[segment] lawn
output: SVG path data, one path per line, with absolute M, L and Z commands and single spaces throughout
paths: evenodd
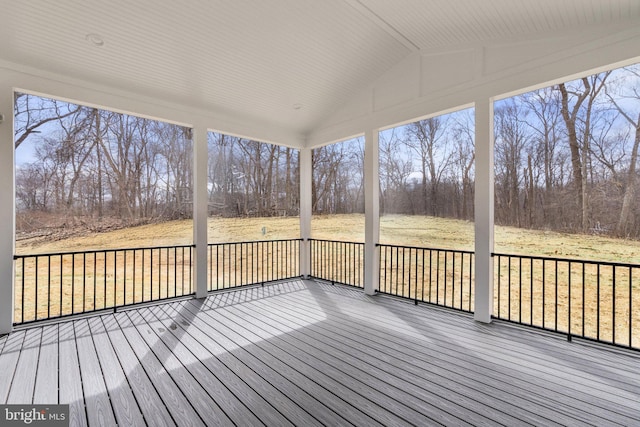
M 626 269 L 556 262 L 495 258 L 494 314 L 539 326 L 566 331 L 571 317 L 571 331 L 611 341 L 615 330 L 617 343 L 633 330 L 633 346 L 640 347 L 640 268 Z M 43 258 L 37 266 L 33 261 L 24 265 L 25 320 L 37 311 L 39 318 L 45 317 L 50 309 L 56 315 L 181 295 L 192 292 L 190 271 L 191 259 L 190 247 L 176 252 L 164 249 L 73 256 Z M 381 261 L 386 268 L 383 291 L 409 297 L 421 296 L 424 300 L 452 306 L 456 301 L 473 311 L 471 258 L 445 251 L 431 252 L 425 259 L 415 251 L 383 254 Z M 590 235 L 576 235 L 547 231 L 527 230 L 510 227 L 495 227 L 495 252 L 502 253 L 623 263 L 640 264 L 640 242 Z M 18 240 L 15 253 L 23 255 L 112 249 L 192 245 L 192 224 L 190 220 L 159 223 L 100 233 L 86 233 L 58 239 L 47 237 Z M 471 222 L 433 217 L 390 215 L 380 219 L 380 243 L 440 249 L 474 251 L 474 228 Z M 209 243 L 269 241 L 299 238 L 299 218 L 209 218 Z M 256 245 L 236 245 L 214 256 L 224 267 L 218 269 L 209 262 L 210 282 L 242 283 L 260 269 L 258 259 L 281 257 L 284 252 L 266 245 L 266 254 L 258 254 Z M 356 242 L 364 242 L 364 215 L 327 215 L 312 217 L 312 238 Z M 336 265 L 344 260 L 329 258 L 323 262 L 334 265 L 326 271 L 339 271 Z M 16 287 L 17 306 L 21 309 L 22 285 Z M 16 261 L 16 273 L 18 278 L 24 268 Z M 362 270 L 362 261 L 346 268 Z M 279 268 L 279 261 L 270 261 L 272 269 Z M 15 321 L 21 321 L 22 312 L 18 309 Z M 36 272 L 39 292 L 34 292 Z M 55 301 L 49 308 L 45 303 L 50 299 Z M 631 328 L 629 322 L 631 309 L 633 313 Z
M 640 263 L 640 241 L 617 239 L 595 235 L 573 234 L 495 226 L 495 252 L 515 254 L 629 263 Z M 39 238 L 19 240 L 16 244 L 16 254 L 32 254 L 74 251 L 178 245 L 190 245 L 193 241 L 191 220 L 180 220 L 140 226 L 102 233 L 89 233 L 64 239 Z M 380 217 L 380 243 L 423 247 L 465 250 L 474 250 L 474 226 L 472 222 L 423 216 L 391 215 Z M 275 218 L 210 218 L 208 230 L 209 243 L 286 239 L 299 238 L 299 219 L 295 217 L 279 217 Z M 364 214 L 313 216 L 312 221 L 312 237 L 318 239 L 364 242 Z

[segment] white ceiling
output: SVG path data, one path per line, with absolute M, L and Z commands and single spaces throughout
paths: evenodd
M 428 53 L 483 44 L 542 37 L 599 26 L 640 23 L 640 0 L 252 0 L 0 0 L 0 60 L 176 104 L 209 111 L 224 111 L 247 121 L 258 121 L 305 136 L 319 127 L 328 116 L 372 84 L 378 78 L 415 52 Z M 87 40 L 87 34 L 98 34 L 104 41 L 104 46 L 95 46 Z

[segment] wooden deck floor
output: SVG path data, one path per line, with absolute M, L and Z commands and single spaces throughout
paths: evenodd
M 0 403 L 70 403 L 72 425 L 267 425 L 271 426 L 356 425 L 572 425 L 640 425 L 640 355 L 578 342 L 569 343 L 561 338 L 503 324 L 482 325 L 474 322 L 472 317 L 382 296 L 366 297 L 360 290 L 298 280 L 279 284 L 216 294 L 204 300 L 188 300 L 21 330 L 0 338 Z

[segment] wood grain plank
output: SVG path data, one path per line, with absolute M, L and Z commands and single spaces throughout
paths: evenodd
M 444 327 L 448 323 L 437 321 L 441 317 L 448 319 L 455 317 L 446 311 L 424 307 L 417 308 L 401 300 L 385 297 L 371 301 L 364 307 L 354 304 L 349 304 L 329 292 L 324 293 L 311 287 L 312 295 L 310 305 L 324 300 L 322 310 L 346 312 L 352 321 L 375 334 L 384 332 L 393 345 L 420 349 L 430 342 L 438 342 L 437 350 L 425 349 L 433 357 L 440 357 L 452 364 L 462 363 L 485 370 L 484 375 L 500 375 L 506 381 L 518 386 L 521 393 L 540 405 L 555 407 L 559 414 L 570 414 L 574 419 L 586 422 L 593 420 L 616 420 L 619 413 L 621 422 L 637 416 L 636 404 L 632 403 L 637 394 L 616 390 L 613 396 L 601 394 L 599 390 L 602 384 L 585 382 L 585 378 L 568 376 L 562 366 L 564 362 L 554 370 L 552 365 L 546 362 L 547 367 L 540 371 L 536 363 L 532 363 L 521 357 L 519 349 L 513 350 L 510 339 L 503 339 L 500 333 L 500 325 L 496 325 L 487 332 L 485 324 L 480 328 L 472 321 Z M 548 337 L 539 337 L 535 333 L 530 336 L 525 335 L 521 340 L 528 339 L 530 351 L 535 351 L 537 340 L 547 341 Z M 576 346 L 566 342 L 567 348 L 563 360 L 571 360 Z M 388 322 L 391 317 L 405 320 L 412 319 L 408 327 L 398 322 Z M 535 359 L 556 359 L 540 351 Z M 424 317 L 434 317 L 429 324 L 424 323 Z M 474 378 L 482 377 L 483 373 L 474 373 Z M 522 334 L 529 334 L 528 330 L 523 330 Z M 633 389 L 640 390 L 636 384 Z M 538 395 L 532 395 L 538 389 Z
M 296 331 L 285 336 L 293 338 L 290 342 L 302 350 L 318 354 L 323 354 L 329 363 L 335 363 L 332 359 L 337 360 L 348 371 L 353 371 L 355 375 L 370 375 L 390 385 L 384 393 L 393 396 L 388 406 L 402 404 L 409 405 L 425 415 L 433 419 L 439 418 L 438 412 L 443 411 L 462 420 L 470 420 L 476 425 L 483 424 L 488 425 L 497 423 L 506 425 L 523 424 L 554 424 L 553 420 L 528 417 L 517 418 L 493 406 L 494 411 L 486 411 L 486 404 L 476 401 L 473 395 L 469 396 L 459 392 L 455 387 L 447 387 L 430 379 L 421 378 L 419 370 L 411 372 L 410 367 L 398 360 L 388 359 L 391 363 L 383 363 L 382 355 L 355 341 L 341 340 L 339 335 L 315 327 L 316 323 L 309 323 L 309 317 L 302 320 L 295 314 L 288 315 L 284 306 L 277 305 L 276 299 L 271 299 L 266 303 L 257 303 L 229 308 L 230 310 L 243 312 L 247 315 L 256 316 L 252 323 L 256 323 L 258 316 L 262 325 L 286 332 L 286 327 Z M 399 391 L 410 394 L 408 398 L 399 393 L 391 393 L 394 387 Z
M 374 404 L 350 388 L 334 378 L 324 374 L 321 370 L 317 369 L 313 361 L 305 363 L 294 355 L 284 351 L 276 346 L 268 340 L 263 340 L 250 332 L 233 324 L 228 324 L 222 320 L 217 309 L 214 316 L 210 311 L 205 311 L 203 316 L 197 320 L 206 320 L 205 326 L 220 340 L 221 345 L 231 351 L 238 348 L 250 349 L 250 353 L 255 354 L 259 359 L 264 360 L 270 365 L 275 365 L 283 361 L 281 372 L 286 372 L 287 377 L 297 372 L 306 377 L 306 382 L 310 381 L 331 392 L 333 402 L 340 401 L 346 402 L 370 418 L 369 424 L 392 424 L 399 425 L 408 424 L 403 419 Z M 252 363 L 251 359 L 242 360 L 248 364 Z
M 290 399 L 272 384 L 269 377 L 245 364 L 240 356 L 220 345 L 220 337 L 216 334 L 208 335 L 210 329 L 199 319 L 197 307 L 191 315 L 185 306 L 192 308 L 190 304 L 177 304 L 167 308 L 166 313 L 178 322 L 187 321 L 189 325 L 189 336 L 184 336 L 191 344 L 197 347 L 196 342 L 201 344 L 225 369 L 219 369 L 218 363 L 212 364 L 209 358 L 206 358 L 207 364 L 211 369 L 216 369 L 225 385 L 249 407 L 254 414 L 266 425 L 294 425 L 290 419 L 297 419 L 297 412 L 293 406 Z M 303 418 L 308 425 L 317 425 L 315 421 Z M 241 354 L 246 350 L 234 347 Z
M 70 426 L 84 426 L 88 425 L 82 386 L 82 379 L 80 371 L 75 338 L 74 330 L 72 322 L 65 322 L 60 324 L 59 329 L 59 377 L 60 391 L 59 395 L 61 404 L 69 404 L 69 418 Z
M 184 366 L 183 361 L 174 354 L 175 346 L 168 346 L 161 336 L 166 336 L 170 334 L 168 330 L 173 329 L 177 330 L 177 326 L 170 325 L 168 329 L 154 321 L 151 325 L 146 318 L 149 314 L 148 309 L 139 310 L 126 312 L 128 319 L 137 330 L 142 339 L 161 363 L 165 373 L 171 377 L 180 389 L 188 401 L 203 421 L 215 425 L 230 425 L 231 421 L 226 414 L 201 384 L 202 378 L 193 376 L 191 371 Z M 200 361 L 194 361 L 194 365 L 201 365 Z M 174 345 L 179 344 L 175 340 Z
M 360 289 L 297 280 L 212 294 L 205 300 L 190 300 L 154 306 L 122 313 L 28 328 L 0 338 L 0 403 L 12 402 L 59 403 L 71 404 L 72 425 L 201 425 L 213 423 L 225 425 L 395 425 L 432 423 L 490 425 L 588 425 L 640 425 L 640 356 L 622 351 L 610 351 L 604 346 L 590 346 L 568 343 L 549 334 L 534 333 L 524 328 L 501 324 L 476 324 L 470 315 L 420 305 L 387 296 L 365 296 Z
M 180 426 L 186 427 L 197 426 L 203 426 L 206 424 L 195 411 L 193 407 L 175 382 L 150 348 L 146 344 L 138 332 L 125 313 L 115 313 L 114 317 L 131 348 L 135 354 L 138 360 L 138 367 L 143 370 L 145 374 L 153 384 L 158 393 L 162 399 L 167 410 L 171 413 L 171 417 L 174 423 Z
M 27 331 L 23 342 L 15 372 L 14 379 L 7 399 L 7 403 L 12 404 L 31 404 L 33 399 L 33 395 L 36 378 L 42 333 L 42 328 L 32 328 Z
M 254 391 L 243 382 L 241 378 L 235 375 L 198 341 L 190 335 L 189 323 L 186 319 L 167 315 L 162 308 L 157 306 L 141 313 L 153 329 L 163 328 L 167 332 L 160 335 L 161 339 L 172 349 L 176 357 L 190 370 L 215 401 L 236 425 L 259 425 L 265 422 L 271 423 L 271 418 L 279 424 L 285 422 L 279 417 L 272 417 L 269 412 L 265 410 L 266 405 L 258 406 L 253 402 L 257 395 Z M 260 418 L 254 414 L 260 413 Z
M 58 333 L 58 324 L 44 326 L 42 329 L 42 336 L 33 401 L 34 404 L 57 404 L 59 391 L 58 383 L 59 379 L 58 368 L 58 357 L 59 353 L 58 344 L 59 340 Z
M 98 317 L 88 319 L 88 325 L 94 347 L 95 347 L 105 384 L 109 394 L 116 420 L 119 425 L 143 425 L 145 422 L 141 411 L 137 404 L 137 401 L 131 389 L 125 374 L 114 350 L 110 343 L 102 322 Z
M 135 397 L 137 403 L 144 416 L 145 424 L 156 426 L 171 426 L 175 424 L 163 401 L 150 380 L 146 372 L 141 365 L 136 355 L 131 348 L 120 327 L 115 320 L 114 316 L 104 316 L 99 319 L 115 353 Z M 124 383 L 118 383 L 118 378 L 116 375 L 110 388 L 116 387 L 124 387 Z M 123 399 L 128 393 L 121 391 Z M 91 325 L 96 327 L 94 330 L 101 330 L 98 325 Z M 110 363 L 115 363 L 109 358 Z
M 7 400 L 12 384 L 16 367 L 19 359 L 21 349 L 26 335 L 26 331 L 17 331 L 10 334 L 7 339 L 0 355 L 0 402 L 7 403 Z
M 401 345 L 388 345 L 392 342 L 391 338 L 364 332 L 363 328 L 351 327 L 349 321 L 341 321 L 340 317 L 329 316 L 322 324 L 315 324 L 309 327 L 319 342 L 328 345 L 336 343 L 346 347 L 351 354 L 365 354 L 377 362 L 376 366 L 381 370 L 397 376 L 404 377 L 405 373 L 410 375 L 407 382 L 414 378 L 432 385 L 440 385 L 458 393 L 464 398 L 477 400 L 481 407 L 476 410 L 489 409 L 506 413 L 526 412 L 518 416 L 525 416 L 529 422 L 551 424 L 555 422 L 574 424 L 575 419 L 520 396 L 522 390 L 506 380 L 487 378 L 481 371 L 468 367 L 456 366 L 450 358 L 440 361 L 435 357 L 427 355 L 423 352 L 415 351 Z M 294 317 L 302 314 L 314 317 L 314 307 L 305 305 L 300 299 L 296 299 L 297 305 L 293 306 L 286 301 L 279 305 L 280 301 L 265 302 L 267 309 L 287 311 Z M 271 308 L 272 303 L 278 305 Z M 472 401 L 470 407 L 475 405 Z M 399 369 L 400 373 L 395 372 Z
M 89 425 L 94 426 L 112 426 L 116 424 L 116 420 L 105 382 L 103 374 L 93 342 L 87 320 L 82 318 L 81 320 L 74 321 L 74 329 L 79 363 L 83 386 L 84 397 Z
M 400 417 L 406 422 L 416 425 L 439 423 L 447 425 L 471 425 L 472 423 L 489 425 L 488 421 L 480 417 L 472 420 L 469 413 L 467 419 L 450 414 L 447 410 L 451 410 L 452 405 L 446 405 L 441 399 L 434 404 L 443 406 L 439 410 L 428 405 L 425 400 L 417 399 L 415 395 L 407 392 L 390 381 L 390 377 L 383 379 L 375 374 L 375 370 L 360 369 L 356 366 L 345 362 L 339 358 L 333 357 L 324 350 L 308 346 L 298 339 L 298 331 L 291 331 L 271 329 L 264 323 L 258 322 L 251 322 L 251 316 L 239 316 L 234 313 L 234 307 L 227 307 L 218 311 L 220 324 L 235 324 L 278 346 L 282 350 L 293 355 L 300 360 L 321 370 L 323 374 L 347 386 L 353 393 L 357 393 L 378 406 Z

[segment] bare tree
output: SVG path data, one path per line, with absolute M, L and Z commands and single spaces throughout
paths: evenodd
M 470 220 L 473 219 L 473 198 L 474 190 L 473 185 L 474 181 L 475 151 L 475 124 L 472 110 L 466 110 L 457 115 L 453 125 L 452 133 L 455 146 L 455 154 L 452 159 L 453 161 L 452 165 L 456 166 L 455 171 L 451 171 L 454 175 L 454 182 L 461 184 L 460 195 L 453 200 L 463 199 L 460 202 L 460 209 L 457 215 L 458 218 Z
M 398 134 L 399 132 L 396 128 L 390 131 L 381 135 L 379 139 L 380 187 L 382 211 L 388 213 L 416 213 L 415 200 L 410 197 L 409 189 L 409 181 L 413 168 L 410 156 L 402 150 L 403 142 Z
M 418 157 L 420 169 L 422 176 L 423 206 L 423 212 L 437 216 L 440 209 L 438 195 L 438 191 L 441 180 L 451 161 L 451 153 L 447 148 L 448 144 L 445 137 L 445 132 L 447 125 L 446 119 L 439 116 L 414 122 L 408 125 L 406 130 L 408 138 L 405 144 L 415 152 Z
M 495 138 L 496 194 L 497 202 L 496 213 L 499 220 L 511 224 L 522 226 L 521 188 L 525 187 L 525 180 L 527 164 L 524 159 L 525 149 L 529 143 L 530 137 L 525 121 L 524 113 L 516 101 L 511 99 L 495 110 Z
M 612 73 L 610 71 L 603 73 L 583 78 L 573 87 L 569 87 L 564 83 L 558 84 L 558 89 L 561 94 L 562 107 L 561 112 L 566 127 L 568 140 L 571 152 L 571 159 L 573 174 L 573 181 L 576 191 L 578 219 L 583 232 L 589 230 L 589 201 L 587 191 L 588 166 L 592 126 L 592 116 L 594 105 L 599 93 L 603 90 L 607 77 Z
M 632 109 L 622 104 L 621 100 L 629 100 L 640 101 L 640 83 L 638 83 L 640 76 L 639 67 L 627 67 L 626 70 L 634 79 L 635 84 L 628 84 L 623 86 L 622 93 L 615 96 L 607 89 L 607 97 L 619 113 L 634 130 L 634 139 L 629 157 L 629 161 L 624 182 L 624 194 L 618 220 L 616 227 L 616 233 L 621 236 L 627 236 L 634 225 L 632 213 L 635 204 L 637 206 L 636 188 L 638 179 L 637 172 L 637 165 L 640 146 L 640 111 L 634 120 Z
M 14 92 L 14 143 L 16 148 L 20 146 L 30 135 L 38 133 L 48 123 L 57 121 L 73 115 L 80 111 L 81 106 L 58 101 L 18 92 Z

